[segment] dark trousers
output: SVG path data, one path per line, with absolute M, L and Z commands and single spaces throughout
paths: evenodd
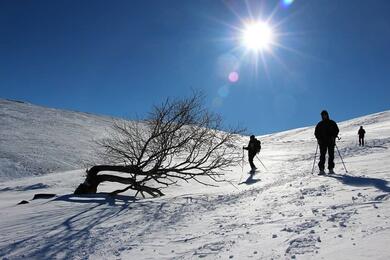
M 326 152 L 328 152 L 328 169 L 333 169 L 335 165 L 334 162 L 334 151 L 335 145 L 333 144 L 321 144 L 320 146 L 319 144 L 320 150 L 320 160 L 318 164 L 320 170 L 324 170 L 325 164 L 325 160 Z
M 359 146 L 364 146 L 364 136 L 359 136 Z
M 255 169 L 256 168 L 253 162 L 253 160 L 256 154 L 254 153 L 249 152 L 248 155 L 248 160 L 251 167 L 251 169 Z

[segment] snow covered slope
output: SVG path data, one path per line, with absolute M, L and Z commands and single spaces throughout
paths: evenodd
M 168 188 L 164 191 L 166 196 L 155 199 L 137 199 L 128 194 L 112 197 L 102 194 L 80 197 L 72 196 L 74 189 L 83 179 L 83 170 L 60 172 L 42 176 L 21 178 L 0 183 L 0 258 L 9 259 L 200 259 L 390 259 L 390 185 L 390 110 L 339 123 L 341 140 L 337 144 L 347 166 L 348 174 L 344 169 L 336 153 L 336 174 L 327 176 L 311 175 L 316 143 L 313 136 L 313 126 L 260 137 L 263 147 L 260 156 L 268 171 L 255 161 L 259 169 L 254 176 L 249 174 L 249 167 L 246 163 L 243 172 L 240 166 L 225 174 L 233 181 L 216 188 L 190 183 Z M 368 146 L 362 147 L 357 146 L 357 132 L 360 125 L 364 126 L 367 132 L 366 141 Z M 30 200 L 35 193 L 57 193 L 56 197 L 46 200 Z M 113 189 L 107 184 L 101 187 L 101 191 Z M 29 200 L 28 204 L 16 205 L 20 200 Z
M 94 144 L 93 140 L 101 138 L 112 124 L 113 118 L 97 116 L 91 114 L 60 110 L 47 108 L 21 102 L 0 99 L 0 181 L 8 180 L 13 178 L 44 174 L 54 172 L 83 168 L 88 161 L 95 159 Z

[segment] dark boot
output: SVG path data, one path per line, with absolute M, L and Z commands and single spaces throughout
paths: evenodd
M 324 169 L 320 169 L 318 175 L 325 175 L 325 173 Z

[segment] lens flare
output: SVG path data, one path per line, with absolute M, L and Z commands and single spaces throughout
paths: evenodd
M 225 79 L 226 77 L 226 75 L 228 75 L 233 71 L 237 71 L 239 67 L 240 63 L 239 59 L 234 55 L 229 53 L 225 53 L 227 54 L 223 54 L 217 58 L 216 69 L 217 74 L 220 78 Z
M 295 0 L 281 0 L 281 2 L 282 6 L 287 7 L 291 5 L 294 1 Z
M 228 76 L 229 81 L 232 83 L 236 83 L 239 79 L 239 74 L 235 71 L 231 72 L 230 72 Z

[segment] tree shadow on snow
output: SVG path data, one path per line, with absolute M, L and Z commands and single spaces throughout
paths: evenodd
M 58 197 L 51 201 L 63 201 L 75 203 L 84 203 L 84 205 L 79 205 L 67 210 L 62 206 L 45 213 L 45 215 L 37 214 L 29 217 L 28 221 L 34 225 L 45 223 L 39 230 L 35 229 L 31 234 L 25 234 L 22 238 L 4 246 L 0 246 L 0 258 L 9 256 L 15 252 L 27 259 L 72 259 L 77 258 L 82 259 L 86 259 L 94 253 L 95 246 L 106 239 L 104 235 L 112 228 L 112 223 L 109 221 L 119 216 L 127 215 L 131 216 L 132 207 L 131 203 L 140 204 L 139 207 L 151 205 L 147 202 L 139 202 L 132 196 L 125 196 L 121 195 L 111 196 L 106 193 L 77 196 L 71 194 Z M 107 227 L 100 225 L 107 222 Z M 131 217 L 128 221 L 132 222 Z M 101 236 L 95 234 L 101 234 Z
M 331 177 L 336 179 L 343 183 L 344 184 L 352 186 L 371 186 L 376 188 L 384 192 L 390 192 L 390 188 L 388 185 L 388 181 L 381 179 L 375 178 L 371 178 L 356 176 L 346 175 L 336 174 L 332 174 L 330 175 L 326 175 L 327 177 Z
M 248 178 L 244 181 L 238 184 L 241 185 L 239 184 L 244 184 L 249 185 L 254 184 L 261 180 L 262 179 L 254 179 L 255 172 L 250 171 L 249 174 L 250 174 Z
M 131 202 L 134 202 L 138 200 L 137 198 L 133 196 L 119 195 L 111 195 L 108 193 L 97 193 L 95 194 L 77 195 L 71 194 L 63 195 L 54 199 L 54 201 L 63 201 L 75 203 L 92 203 L 113 205 L 127 205 Z

